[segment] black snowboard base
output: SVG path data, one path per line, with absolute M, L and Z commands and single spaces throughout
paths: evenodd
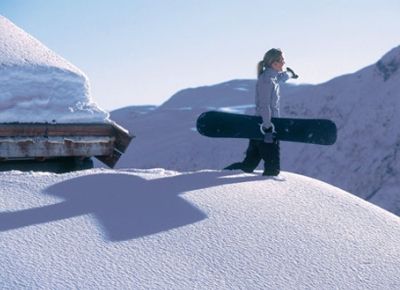
M 240 138 L 260 140 L 264 140 L 264 136 L 260 128 L 262 122 L 262 118 L 258 116 L 240 114 L 217 111 L 209 111 L 201 114 L 197 120 L 197 129 L 200 134 L 210 137 L 227 138 Z M 337 138 L 337 129 L 335 123 L 330 120 L 324 119 L 309 119 L 287 118 L 272 118 L 276 133 L 277 140 L 324 145 L 330 145 L 334 144 Z

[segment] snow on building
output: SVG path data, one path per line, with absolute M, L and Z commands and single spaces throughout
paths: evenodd
M 8 161 L 12 162 L 12 169 L 14 160 L 18 162 L 22 159 L 43 160 L 62 158 L 63 165 L 66 159 L 79 165 L 81 161 L 94 156 L 110 167 L 114 166 L 131 141 L 132 137 L 128 132 L 109 119 L 109 114 L 98 107 L 91 99 L 88 78 L 76 67 L 49 49 L 44 45 L 4 17 L 0 16 L 0 157 L 1 165 L 7 165 L 6 169 L 10 168 Z M 73 169 L 77 168 L 74 164 Z
M 39 41 L 4 17 L 0 15 L 0 123 L 20 122 L 59 123 L 81 123 L 106 122 L 108 118 L 108 113 L 99 108 L 93 101 L 90 94 L 90 88 L 88 79 L 82 71 L 52 51 Z

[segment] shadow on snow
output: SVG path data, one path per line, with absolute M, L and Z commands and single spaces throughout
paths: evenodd
M 254 180 L 260 177 L 251 175 L 243 176 L 236 176 L 222 172 L 198 172 L 200 173 L 187 174 L 150 180 L 128 174 L 98 174 L 78 177 L 53 185 L 46 189 L 45 193 L 65 199 L 65 201 L 56 204 L 13 212 L 6 212 L 0 213 L 0 231 L 5 231 L 33 225 L 42 224 L 84 215 L 92 214 L 97 220 L 108 240 L 113 241 L 124 241 L 149 235 L 191 224 L 202 220 L 207 217 L 202 211 L 180 196 L 184 192 L 226 184 Z

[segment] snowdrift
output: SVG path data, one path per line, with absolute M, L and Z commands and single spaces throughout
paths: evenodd
M 400 222 L 399 218 L 346 192 L 322 182 L 294 174 L 283 172 L 280 180 L 263 178 L 258 175 L 208 171 L 181 173 L 159 169 L 120 171 L 99 169 L 61 175 L 14 172 L 0 175 L 0 288 L 9 288 L 176 289 L 386 289 L 400 288 Z

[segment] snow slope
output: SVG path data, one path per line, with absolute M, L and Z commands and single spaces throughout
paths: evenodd
M 317 289 L 400 289 L 400 222 L 399 218 L 367 202 L 328 184 L 303 176 L 284 172 L 281 179 L 266 179 L 254 174 L 235 174 L 217 171 L 204 171 L 181 173 L 161 169 L 145 170 L 93 170 L 60 175 L 55 174 L 10 172 L 0 174 L 0 289 L 28 288 L 36 289 Z
M 345 75 L 319 85 L 282 86 L 281 110 L 282 116 L 332 119 L 338 125 L 338 140 L 334 146 L 323 146 L 285 142 L 281 144 L 282 169 L 325 181 L 373 202 L 395 213 L 400 215 L 400 132 L 398 128 L 400 121 L 400 46 L 391 50 L 376 63 L 351 74 Z M 121 110 L 112 113 L 112 118 L 132 131 L 137 137 L 119 163 L 120 167 L 150 168 L 159 167 L 182 171 L 205 169 L 220 169 L 233 162 L 241 160 L 247 145 L 247 140 L 223 139 L 212 139 L 201 136 L 194 130 L 196 119 L 201 112 L 212 109 L 248 113 L 253 113 L 251 108 L 254 101 L 254 80 L 236 80 L 216 85 L 182 90 L 173 96 L 161 106 L 145 115 L 132 119 Z
M 9 122 L 41 122 L 64 123 L 79 122 L 83 123 L 92 122 L 106 122 L 109 114 L 100 109 L 91 99 L 88 79 L 80 70 L 46 47 L 40 42 L 2 16 L 0 14 L 0 123 Z

